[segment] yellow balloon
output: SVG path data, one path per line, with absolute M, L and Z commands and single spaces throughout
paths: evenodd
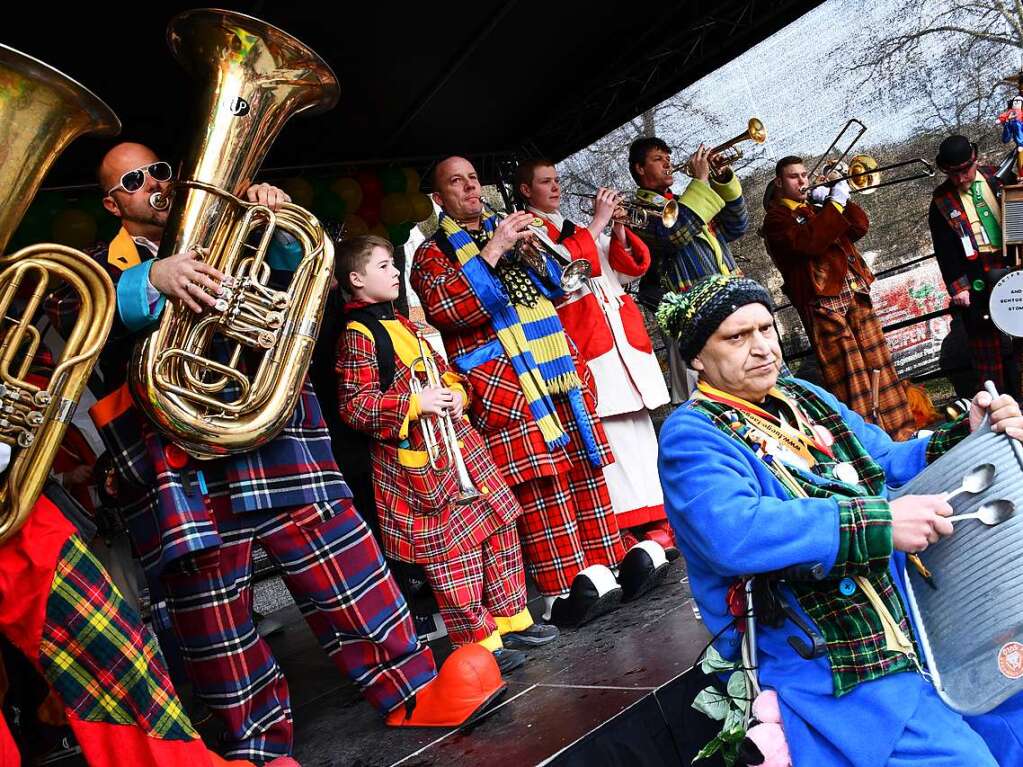
M 352 237 L 365 235 L 370 233 L 369 228 L 363 218 L 356 214 L 348 214 L 344 220 L 345 228 L 344 235 L 345 239 Z
M 415 169 L 407 167 L 403 169 L 406 179 L 406 185 L 405 189 L 406 193 L 414 193 L 418 192 L 420 188 L 421 178 Z
M 291 177 L 281 181 L 280 186 L 291 198 L 293 203 L 305 208 L 309 208 L 312 204 L 315 192 L 311 183 L 304 178 L 296 177 Z
M 61 211 L 54 219 L 52 229 L 53 237 L 58 243 L 81 249 L 96 243 L 97 227 L 95 218 L 82 210 L 72 208 Z
M 412 211 L 405 193 L 392 193 L 385 195 L 381 203 L 381 220 L 384 225 L 396 225 L 408 220 L 411 218 Z
M 331 188 L 346 204 L 348 211 L 356 211 L 361 207 L 363 198 L 363 192 L 361 187 L 355 179 L 349 177 L 345 177 L 337 180 L 332 184 Z
M 408 220 L 415 222 L 427 221 L 434 212 L 433 202 L 428 195 L 416 192 L 417 193 L 407 193 L 406 197 L 411 209 L 411 213 Z

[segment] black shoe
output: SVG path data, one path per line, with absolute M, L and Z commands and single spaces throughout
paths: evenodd
M 553 603 L 550 622 L 560 628 L 581 626 L 615 609 L 622 600 L 622 588 L 618 585 L 609 569 L 601 566 L 591 566 L 577 575 L 573 581 L 568 597 L 560 597 Z M 591 573 L 596 579 L 590 578 Z
M 557 639 L 560 633 L 556 626 L 543 623 L 535 623 L 523 630 L 509 633 L 502 635 L 502 640 L 506 648 L 521 649 L 528 649 L 538 647 L 549 643 Z
M 619 568 L 618 580 L 622 588 L 622 602 L 628 602 L 638 598 L 664 582 L 669 566 L 664 549 L 656 542 L 647 540 L 635 545 L 628 551 Z
M 508 648 L 500 648 L 492 652 L 496 660 L 502 676 L 510 672 L 523 666 L 527 658 L 523 652 Z

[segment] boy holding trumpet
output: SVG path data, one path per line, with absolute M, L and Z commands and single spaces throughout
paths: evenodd
M 394 560 L 422 564 L 454 646 L 477 642 L 494 653 L 503 672 L 522 664 L 525 657 L 514 648 L 529 648 L 552 642 L 559 634 L 554 626 L 534 623 L 527 608 L 523 565 L 516 523 L 522 509 L 503 479 L 481 437 L 462 414 L 469 397 L 461 380 L 431 348 L 410 320 L 393 312 L 392 301 L 398 297 L 401 275 L 394 265 L 392 244 L 376 236 L 362 236 L 342 242 L 337 253 L 337 278 L 352 300 L 345 307 L 347 323 L 338 348 L 339 407 L 342 419 L 354 428 L 372 435 L 373 476 L 384 552 Z

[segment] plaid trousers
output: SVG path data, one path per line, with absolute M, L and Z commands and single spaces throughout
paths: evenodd
M 372 535 L 348 498 L 269 512 L 232 513 L 226 493 L 211 493 L 211 506 L 222 546 L 198 553 L 189 561 L 194 567 L 170 567 L 162 576 L 172 623 L 197 695 L 224 720 L 227 755 L 261 761 L 291 753 L 293 730 L 288 685 L 266 642 L 257 634 L 252 617 L 252 547 L 256 539 L 281 569 L 285 582 L 322 647 L 340 670 L 350 676 L 373 706 L 384 713 L 396 708 L 437 675 L 431 650 L 419 643 L 407 607 Z
M 124 601 L 98 561 L 90 553 L 72 525 L 54 504 L 42 496 L 24 525 L 0 547 L 0 630 L 47 680 L 63 704 L 71 728 L 88 764 L 94 767 L 210 767 L 225 763 L 207 750 L 195 732 L 174 691 L 154 637 L 144 627 L 138 616 Z M 0 717 L 0 764 L 13 765 L 19 761 Z
M 531 480 L 511 487 L 524 511 L 517 523 L 528 569 L 543 596 L 555 596 L 567 593 L 576 575 L 585 567 L 597 564 L 614 567 L 623 559 L 625 552 L 602 470 L 594 467 L 587 460 L 575 461 L 570 472 Z
M 451 641 L 455 646 L 487 640 L 498 630 L 497 618 L 513 618 L 526 609 L 526 591 L 521 550 L 516 525 L 512 522 L 502 527 L 485 539 L 478 547 L 444 560 L 422 565 L 437 602 Z
M 1018 397 L 1023 389 L 1020 378 L 1023 373 L 1023 343 L 1005 335 L 989 320 L 984 320 L 968 317 L 967 322 L 968 343 L 972 363 L 981 387 L 986 380 L 993 381 L 998 391 Z M 1009 372 L 1006 368 L 1006 360 L 1011 357 L 1016 369 L 1016 380 L 1009 380 Z
M 872 421 L 872 371 L 879 371 L 877 424 L 897 441 L 911 438 L 917 428 L 901 382 L 895 370 L 882 328 L 874 312 L 869 296 L 851 291 L 844 309 L 832 300 L 825 305 L 817 303 L 805 308 L 804 316 L 826 388 L 841 401 L 867 419 Z

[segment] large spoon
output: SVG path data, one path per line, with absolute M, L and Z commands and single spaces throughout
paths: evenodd
M 986 525 L 991 526 L 999 524 L 1014 516 L 1015 506 L 1011 500 L 1001 499 L 985 503 L 973 512 L 951 516 L 947 518 L 949 522 L 954 522 L 975 519 Z
M 951 502 L 953 498 L 965 493 L 974 494 L 982 492 L 988 489 L 991 485 L 996 474 L 996 467 L 990 463 L 986 463 L 977 466 L 964 476 L 961 485 L 958 489 L 951 491 L 946 497 L 946 502 Z

